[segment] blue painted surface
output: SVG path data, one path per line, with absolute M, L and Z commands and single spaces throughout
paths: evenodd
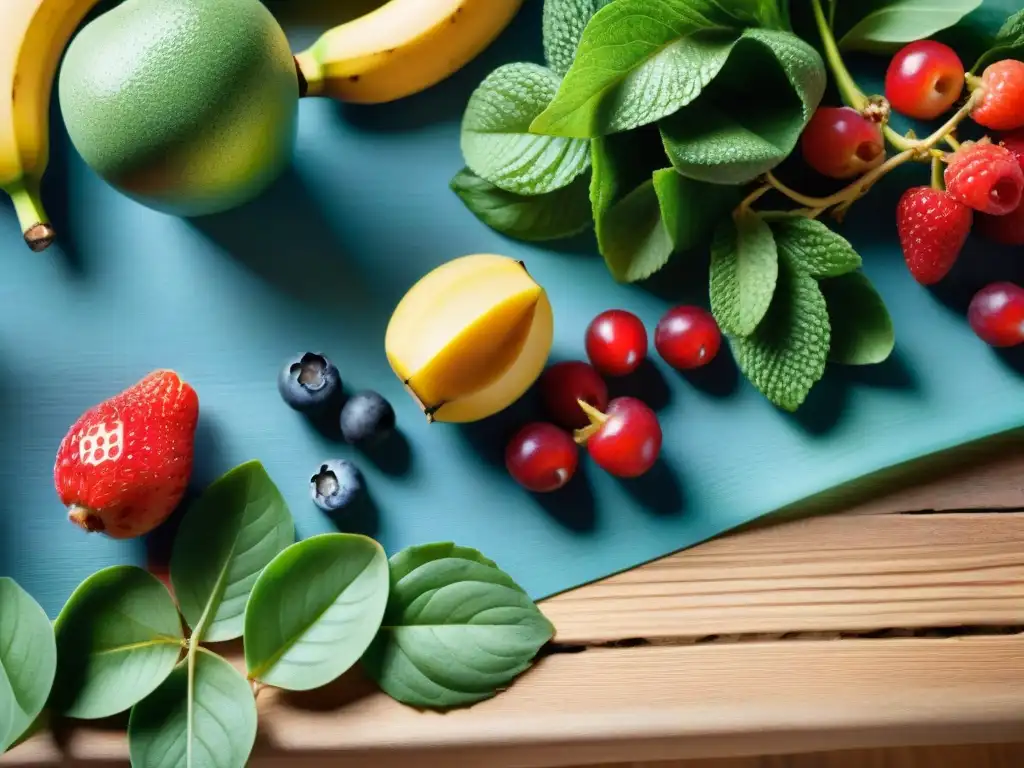
M 194 487 L 199 488 L 244 459 L 261 458 L 288 500 L 302 536 L 339 528 L 377 535 L 389 552 L 414 543 L 450 538 L 485 551 L 539 598 L 697 543 L 793 501 L 893 463 L 1024 423 L 1021 357 L 995 354 L 975 339 L 962 316 L 967 297 L 989 278 L 1021 278 L 1021 254 L 973 242 L 945 287 L 932 291 L 916 286 L 905 270 L 895 238 L 893 207 L 901 186 L 927 175 L 925 167 L 910 168 L 854 208 L 843 231 L 857 244 L 894 317 L 899 343 L 892 361 L 871 370 L 831 371 L 796 417 L 776 410 L 737 375 L 727 353 L 701 378 L 685 378 L 655 360 L 642 376 L 617 388 L 642 394 L 658 406 L 665 433 L 664 462 L 647 478 L 624 484 L 591 467 L 566 490 L 546 497 L 530 496 L 509 480 L 500 460 L 505 434 L 530 415 L 531 397 L 490 421 L 466 427 L 426 424 L 390 372 L 382 342 L 390 311 L 410 284 L 437 264 L 469 252 L 497 252 L 523 259 L 550 293 L 556 316 L 556 359 L 583 355 L 583 328 L 595 313 L 616 305 L 636 312 L 652 327 L 671 301 L 705 295 L 706 274 L 682 260 L 650 287 L 615 285 L 588 238 L 546 249 L 509 241 L 477 223 L 446 186 L 461 165 L 457 125 L 470 90 L 497 64 L 539 55 L 539 3 L 532 3 L 486 55 L 444 84 L 401 103 L 368 108 L 304 101 L 293 169 L 262 198 L 236 211 L 189 222 L 149 211 L 112 191 L 84 166 L 55 126 L 54 162 L 45 186 L 61 243 L 41 256 L 25 250 L 11 212 L 0 208 L 0 240 L 4 269 L 0 290 L 0 574 L 15 576 L 54 616 L 74 586 L 97 568 L 117 562 L 145 562 L 144 544 L 85 535 L 68 524 L 50 480 L 54 453 L 66 429 L 83 410 L 158 367 L 173 367 L 194 384 L 202 400 Z M 377 388 L 395 404 L 404 439 L 373 460 L 326 438 L 280 402 L 276 387 L 277 368 L 291 353 L 321 349 L 337 362 L 349 389 Z M 323 457 L 351 457 L 364 468 L 374 508 L 333 522 L 311 505 L 306 484 Z M 292 29 L 296 41 L 310 38 L 311 30 Z

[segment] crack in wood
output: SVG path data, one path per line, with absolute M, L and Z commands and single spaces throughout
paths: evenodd
M 944 508 L 939 509 L 933 508 L 928 508 L 903 510 L 893 513 L 899 515 L 943 515 L 966 514 L 985 514 L 1012 515 L 1024 513 L 1024 507 L 1018 507 L 978 507 Z

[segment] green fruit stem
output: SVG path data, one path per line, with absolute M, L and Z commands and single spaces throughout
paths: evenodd
M 30 249 L 36 252 L 44 250 L 51 245 L 55 238 L 55 232 L 44 209 L 40 196 L 39 181 L 27 178 L 23 178 L 4 187 L 5 191 L 10 195 L 26 242 Z

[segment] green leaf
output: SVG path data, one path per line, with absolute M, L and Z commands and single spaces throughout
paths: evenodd
M 882 299 L 866 275 L 860 272 L 854 272 L 836 278 L 823 280 L 820 284 L 827 306 L 831 331 L 829 361 L 850 365 L 868 365 L 882 362 L 889 357 L 894 348 L 895 334 L 892 320 Z
M 776 287 L 779 269 L 777 248 L 771 229 L 759 215 L 748 212 L 739 216 L 723 219 L 717 228 L 711 249 L 710 284 L 710 300 L 712 311 L 719 325 L 726 333 L 741 336 L 748 336 L 753 333 L 769 310 Z
M 780 164 L 794 149 L 802 131 L 822 98 L 826 82 L 825 67 L 820 55 L 809 45 L 789 32 L 748 28 L 736 44 L 720 73 L 695 101 L 660 122 L 665 148 L 674 167 L 685 176 L 704 181 L 723 184 L 744 184 Z
M 190 507 L 175 538 L 171 561 L 171 578 L 181 612 L 194 631 L 203 622 L 202 641 L 217 642 L 242 636 L 245 606 L 252 588 L 260 572 L 277 554 L 294 541 L 294 525 L 284 498 L 259 462 L 250 461 L 231 470 L 213 483 Z
M 771 222 L 771 226 L 778 250 L 801 272 L 816 278 L 829 278 L 852 272 L 861 266 L 861 258 L 848 241 L 819 221 L 800 216 L 793 216 Z
M 782 24 L 777 3 L 761 0 L 732 0 L 729 4 L 711 0 L 616 0 L 597 12 L 585 28 L 573 62 L 550 105 L 532 122 L 531 132 L 577 138 L 594 137 L 651 123 L 690 103 L 717 74 L 739 29 L 745 26 L 765 24 L 775 26 Z
M 107 717 L 127 709 L 153 691 L 172 671 L 179 657 L 183 642 L 180 616 L 168 591 L 156 578 L 141 568 L 130 566 L 114 566 L 96 572 L 79 585 L 65 604 L 55 623 L 58 662 L 52 702 L 55 709 L 70 717 L 88 719 Z
M 322 686 L 343 674 L 359 659 L 377 632 L 388 598 L 388 562 L 378 542 L 361 535 L 335 533 L 318 535 L 292 545 L 277 556 L 263 572 L 254 586 L 245 615 L 244 651 L 249 677 L 274 686 L 291 690 L 305 690 Z
M 895 49 L 905 43 L 927 38 L 944 29 L 954 26 L 965 16 L 980 6 L 983 0 L 857 0 L 853 2 L 846 0 L 838 7 L 855 13 L 857 20 L 839 40 L 839 47 L 844 50 L 882 51 Z
M 1010 58 L 1019 60 L 1024 58 L 1024 8 L 1009 17 L 1001 27 L 997 33 L 990 49 L 981 55 L 971 70 L 972 73 L 977 73 L 995 61 Z
M 785 261 L 781 261 L 777 288 L 769 311 L 754 333 L 748 337 L 730 337 L 737 363 L 750 382 L 774 404 L 787 411 L 796 411 L 824 372 L 830 344 L 829 318 L 824 297 L 815 279 L 798 272 Z
M 49 618 L 40 606 L 29 594 L 10 578 L 0 578 L 0 754 L 15 743 L 31 725 L 46 703 L 54 679 L 57 659 L 55 637 Z
M 212 768 L 244 768 L 255 743 L 257 728 L 257 707 L 248 682 L 230 663 L 200 647 L 194 654 L 191 687 L 188 661 L 182 661 L 156 690 L 132 709 L 128 727 L 129 756 L 133 768 L 169 768 L 173 766 Z
M 589 193 L 590 175 L 584 174 L 578 177 L 567 186 L 543 195 L 521 195 L 497 188 L 465 167 L 450 181 L 450 187 L 474 215 L 484 224 L 507 236 L 526 241 L 543 241 L 567 237 L 583 231 L 592 224 Z
M 740 202 L 741 196 L 737 187 L 703 183 L 684 177 L 672 168 L 656 170 L 653 175 L 654 188 L 658 198 L 662 219 L 671 238 L 675 251 L 685 251 L 704 243 L 711 235 L 717 222 Z
M 517 194 L 538 195 L 564 187 L 590 167 L 588 141 L 530 134 L 530 123 L 548 105 L 558 89 L 559 76 L 545 67 L 531 63 L 514 63 L 502 66 L 491 73 L 471 95 L 462 121 L 461 146 L 467 166 L 476 174 L 498 187 Z
M 429 545 L 403 550 L 391 559 L 391 591 L 383 626 L 362 661 L 367 671 L 390 696 L 412 706 L 434 708 L 463 706 L 491 697 L 529 667 L 538 650 L 553 637 L 553 627 L 526 594 L 509 576 L 475 551 L 445 545 Z
M 559 75 L 564 76 L 571 66 L 581 37 L 586 26 L 592 16 L 613 0 L 544 0 L 542 21 L 543 41 L 545 57 L 549 67 Z

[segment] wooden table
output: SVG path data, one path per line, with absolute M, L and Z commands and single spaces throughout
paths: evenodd
M 393 703 L 354 673 L 322 690 L 300 695 L 275 692 L 260 698 L 261 726 L 252 765 L 407 766 L 545 766 L 761 754 L 894 745 L 1019 741 L 1024 731 L 1024 438 L 1017 434 L 997 445 L 964 449 L 891 491 L 832 510 L 835 514 L 757 526 L 546 601 L 542 607 L 559 629 L 554 648 L 507 692 L 472 709 L 445 714 L 420 713 Z M 91 727 L 60 734 L 61 748 L 50 735 L 36 738 L 4 757 L 3 764 L 124 765 L 126 745 L 118 730 Z

